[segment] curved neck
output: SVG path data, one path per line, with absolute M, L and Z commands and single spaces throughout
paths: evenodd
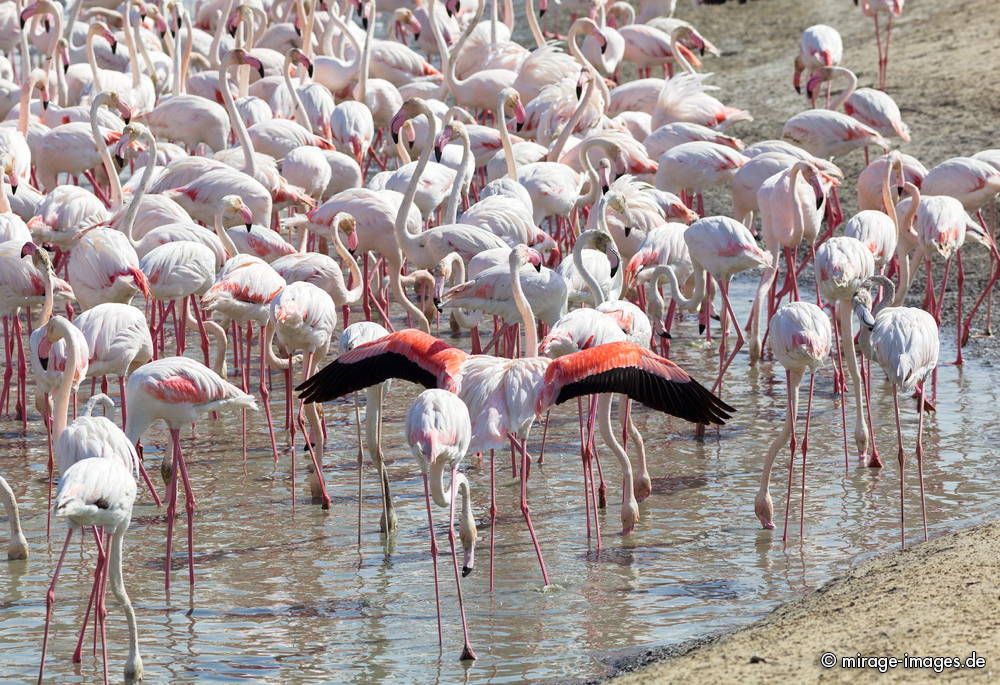
M 139 652 L 138 628 L 134 610 L 124 586 L 122 566 L 123 546 L 124 535 L 128 527 L 128 523 L 123 523 L 114 530 L 109 558 L 111 588 L 116 598 L 122 606 L 127 622 L 129 633 L 129 653 L 126 664 L 126 673 L 133 675 L 126 680 L 130 680 L 136 675 L 141 675 L 142 670 L 141 659 Z
M 598 307 L 606 301 L 605 293 L 603 291 L 598 280 L 587 268 L 583 256 L 583 250 L 586 249 L 585 240 L 578 240 L 574 246 L 573 253 L 573 262 L 578 272 L 586 283 L 590 291 L 594 307 Z M 602 222 L 606 209 L 605 197 L 598 204 L 597 210 L 599 213 L 599 222 Z
M 215 69 L 220 69 L 220 48 L 223 34 L 225 30 L 225 25 L 232 10 L 236 0 L 227 0 L 227 1 L 218 23 L 209 52 L 211 66 Z
M 507 126 L 506 112 L 505 109 L 506 96 L 502 91 L 498 98 L 496 114 L 497 125 L 504 153 L 507 175 L 512 181 L 517 181 L 517 167 Z
M 882 186 L 882 196 L 884 212 L 891 218 L 895 226 L 898 234 L 900 230 L 900 224 L 891 190 L 892 173 L 895 166 L 898 170 L 901 185 L 904 179 L 902 165 L 898 159 L 892 156 L 887 159 L 886 172 Z
M 174 36 L 173 45 L 172 64 L 173 72 L 172 95 L 176 96 L 182 93 L 182 73 L 183 69 L 182 44 L 182 35 L 179 29 Z
M 406 225 L 409 212 L 416 194 L 421 175 L 429 162 L 430 157 L 437 134 L 437 126 L 433 113 L 423 104 L 420 111 L 427 118 L 427 137 L 416 166 L 413 172 L 397 214 L 394 229 L 400 247 L 405 255 L 416 240 L 406 229 Z
M 30 110 L 31 94 L 41 79 L 41 74 L 36 71 L 34 71 L 25 78 L 21 88 L 18 116 L 18 130 L 23 136 L 27 135 L 30 116 Z
M 429 0 L 428 9 L 428 20 L 430 24 L 433 36 L 439 52 L 439 57 L 441 61 L 442 70 L 445 74 L 447 86 L 447 68 L 450 62 L 449 50 L 445 43 L 437 18 L 436 11 L 436 0 Z
M 598 80 L 603 84 L 603 78 L 595 67 L 586 59 L 577 43 L 577 37 L 585 28 L 589 28 L 595 32 L 599 32 L 599 28 L 594 21 L 586 18 L 576 19 L 567 36 L 567 45 L 569 52 L 585 70 L 587 70 L 593 79 Z M 609 94 L 605 102 L 610 102 Z
M 227 76 L 230 67 L 234 65 L 233 61 L 228 59 L 229 53 L 220 70 L 219 88 L 223 97 L 226 109 L 229 114 L 232 126 L 235 131 L 244 155 L 244 172 L 251 176 L 255 176 L 256 172 L 254 156 L 254 149 L 246 127 L 236 108 L 234 99 L 230 90 Z
M 463 32 L 453 50 L 452 51 L 445 70 L 445 79 L 449 90 L 455 97 L 457 89 L 462 87 L 465 82 L 464 80 L 459 80 L 456 75 L 456 67 L 457 59 L 464 45 L 481 20 L 485 7 L 485 1 L 479 3 L 474 17 Z M 440 31 L 437 31 L 436 38 L 440 38 Z M 439 45 L 443 45 L 443 39 L 439 39 Z
M 131 28 L 130 13 L 131 15 L 130 6 L 127 4 L 122 17 L 123 20 L 122 29 L 128 53 L 133 88 L 138 88 L 141 82 L 139 65 L 136 46 Z
M 156 164 L 157 151 L 155 138 L 148 129 L 142 133 L 142 140 L 146 146 L 147 152 L 147 163 L 143 170 L 138 186 L 133 194 L 121 229 L 126 235 L 133 247 L 137 244 L 133 237 L 133 227 L 137 213 L 143 197 L 152 179 Z
M 290 52 L 285 56 L 283 71 L 283 77 L 284 83 L 294 104 L 295 114 L 295 118 L 311 135 L 313 132 L 312 124 L 297 90 L 291 80 L 290 71 L 292 65 Z
M 111 198 L 112 208 L 120 208 L 122 201 L 122 190 L 117 171 L 112 161 L 108 147 L 100 130 L 97 121 L 98 112 L 102 106 L 106 105 L 108 95 L 102 92 L 95 97 L 90 107 L 90 124 L 92 136 L 104 168 L 108 176 L 111 188 Z
M 27 551 L 26 542 L 22 531 L 17 502 L 12 489 L 4 478 L 0 475 L 0 499 L 2 499 L 5 511 L 9 520 L 10 532 L 10 539 L 8 545 L 9 550 L 13 549 L 15 546 L 19 546 L 23 550 L 22 554 L 26 555 Z M 8 558 L 22 558 L 24 557 L 13 556 Z
M 223 225 L 224 206 L 220 206 L 216 211 L 213 224 L 215 233 L 220 240 L 227 255 L 227 259 L 234 257 L 239 252 L 237 248 Z
M 303 9 L 304 17 L 302 33 L 302 51 L 309 59 L 313 59 L 313 48 L 312 44 L 316 9 L 315 3 L 311 2 L 308 11 L 301 5 L 298 6 Z
M 213 369 L 220 377 L 226 378 L 226 354 L 228 341 L 226 332 L 224 328 L 216 322 L 206 319 L 203 323 L 204 328 L 208 336 L 212 338 L 214 342 Z
M 697 72 L 684 56 L 678 45 L 677 35 L 681 32 L 685 30 L 685 27 L 680 26 L 670 33 L 669 38 L 670 45 L 672 56 L 682 68 L 686 72 L 690 74 L 696 74 Z
M 346 264 L 350 273 L 352 282 L 355 284 L 353 288 L 347 292 L 346 300 L 350 303 L 358 301 L 362 295 L 364 287 L 363 275 L 355 259 L 345 247 L 340 236 L 340 229 L 335 225 L 332 232 L 335 252 L 344 264 Z
M 610 158 L 612 149 L 617 150 L 617 144 L 606 138 L 595 136 L 585 140 L 578 145 L 580 162 L 589 182 L 588 193 L 580 198 L 579 203 L 586 205 L 591 205 L 598 201 L 601 196 L 601 181 L 590 157 L 590 151 L 595 148 L 599 148 L 603 151 L 605 156 Z
M 593 93 L 596 84 L 595 79 L 591 78 L 588 82 L 576 109 L 563 127 L 556 142 L 547 155 L 547 160 L 557 162 L 559 159 L 565 146 L 580 120 Z
M 847 68 L 841 67 L 829 67 L 832 72 L 844 75 L 848 81 L 848 86 L 830 106 L 830 110 L 838 110 L 842 109 L 847 100 L 851 97 L 857 88 L 858 80 L 854 72 Z
M 704 270 L 699 264 L 694 264 L 695 290 L 690 298 L 686 298 L 681 291 L 675 272 L 670 266 L 660 265 L 654 268 L 654 285 L 666 278 L 670 286 L 672 299 L 676 302 L 677 306 L 688 311 L 693 311 L 701 302 L 704 297 L 705 289 L 705 279 Z
M 921 199 L 920 193 L 916 186 L 910 183 L 906 183 L 905 190 L 910 199 L 910 205 L 898 225 L 898 231 L 908 233 L 913 237 L 918 237 L 913 227 L 914 219 L 918 210 Z
M 77 348 L 76 343 L 70 332 L 69 327 L 73 325 L 61 317 L 50 319 L 47 326 L 54 327 L 60 337 L 64 341 L 66 354 L 65 365 L 59 384 L 53 396 L 53 410 L 52 419 L 53 423 L 52 436 L 52 443 L 56 443 L 68 424 L 68 408 L 74 382 L 74 378 L 81 351 Z
M 540 27 L 536 13 L 534 0 L 525 0 L 525 12 L 529 29 L 536 43 L 537 48 L 543 48 L 546 44 L 543 33 Z
M 367 94 L 368 74 L 370 67 L 370 60 L 372 45 L 374 38 L 375 18 L 377 17 L 375 4 L 374 0 L 370 4 L 370 10 L 371 17 L 368 23 L 368 27 L 366 31 L 358 77 L 358 81 L 356 98 L 363 103 L 367 103 L 366 98 Z M 430 17 L 431 27 L 435 26 L 435 22 Z
M 512 290 L 515 305 L 521 317 L 523 326 L 525 330 L 525 346 L 524 357 L 538 357 L 538 342 L 535 318 L 529 302 L 524 294 L 520 278 L 521 263 L 519 253 L 513 249 L 510 254 L 509 261 Z
M 350 62 L 343 62 L 344 68 L 355 68 L 359 66 L 363 55 L 361 47 L 343 19 L 334 12 L 330 12 L 329 19 L 330 24 L 339 28 L 344 38 L 354 50 L 354 54 Z M 332 55 L 332 31 L 329 35 L 330 50 L 328 54 Z
M 93 84 L 95 92 L 100 92 L 104 90 L 101 80 L 100 71 L 97 65 L 93 42 L 98 30 L 95 24 L 88 32 L 86 42 L 87 59 L 91 69 L 93 78 Z
M 0 215 L 6 215 L 11 213 L 12 209 L 7 194 L 8 188 L 6 171 L 2 168 L 0 168 Z
M 466 129 L 462 127 L 458 129 L 462 147 L 461 159 L 447 203 L 444 214 L 444 223 L 453 224 L 457 222 L 457 211 L 460 198 L 471 182 L 471 174 L 469 169 L 470 157 L 470 142 Z

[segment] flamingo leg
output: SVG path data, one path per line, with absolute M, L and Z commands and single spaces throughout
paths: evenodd
M 448 536 L 452 559 L 457 593 L 464 638 L 464 645 L 461 660 L 475 660 L 477 656 L 471 646 L 462 590 L 461 581 L 457 559 L 454 530 L 455 506 L 455 501 L 458 495 L 457 465 L 452 470 L 450 508 Z
M 166 549 L 164 565 L 165 577 L 165 594 L 169 597 L 171 573 L 173 533 L 176 515 L 178 476 L 177 469 L 170 467 L 168 471 L 169 483 L 167 497 L 167 528 Z M 172 438 L 171 453 L 171 466 L 177 464 L 176 446 Z
M 736 355 L 745 343 L 745 339 L 739 326 L 734 326 L 738 341 L 720 369 L 719 375 L 713 387 L 713 392 L 720 388 L 725 373 L 734 359 Z M 725 340 L 727 323 L 726 310 L 735 322 L 736 316 L 730 301 L 729 294 L 730 279 L 728 277 L 724 282 L 720 284 L 720 289 L 725 308 L 722 313 L 723 319 L 723 340 Z
M 490 453 L 490 487 L 491 497 L 489 513 L 490 521 L 490 582 L 489 586 L 490 592 L 494 591 L 495 534 L 497 514 L 496 498 L 495 475 L 495 450 L 491 448 Z
M 46 595 L 46 612 L 40 663 L 38 680 L 39 684 L 43 681 L 44 669 L 52 610 L 55 602 L 55 588 L 65 557 L 72 536 L 73 528 L 69 528 L 59 557 L 53 573 L 52 579 Z
M 433 567 L 435 597 L 435 601 L 437 614 L 437 625 L 439 641 L 439 647 L 443 645 L 443 640 L 439 586 L 438 563 L 438 550 L 432 515 L 431 499 L 427 474 L 423 473 L 423 481 L 430 540 L 430 550 Z M 452 542 L 452 550 L 454 558 L 454 551 L 453 532 L 449 529 L 449 537 Z
M 903 503 L 904 501 L 904 475 L 905 455 L 903 447 L 901 426 L 900 421 L 898 397 L 898 390 L 894 389 L 893 393 L 894 411 L 897 432 L 898 448 L 897 458 L 899 467 L 900 520 L 901 524 L 900 532 L 901 540 L 901 547 L 905 549 L 905 512 Z
M 95 626 L 97 618 L 97 609 L 93 607 L 97 601 L 97 596 L 101 581 L 101 571 L 104 560 L 104 556 L 103 547 L 95 526 L 93 532 L 98 551 L 98 555 L 95 566 L 94 573 L 94 580 L 79 634 L 76 647 L 72 657 L 72 663 L 80 663 L 82 659 L 82 646 L 86 631 L 86 628 L 92 607 L 95 611 Z
M 922 439 L 924 416 L 924 402 L 922 391 L 918 402 L 918 427 L 915 453 L 918 467 L 918 475 L 921 503 L 921 511 L 924 540 L 926 543 L 928 536 L 924 484 L 922 466 L 923 449 L 922 444 Z
M 527 471 L 529 459 L 527 451 L 527 436 L 525 435 L 520 441 L 519 447 L 521 454 L 521 499 L 520 506 L 539 564 L 543 578 L 544 586 L 550 585 L 548 574 L 534 528 L 532 522 L 530 509 L 527 499 Z
M 804 431 L 801 447 L 802 459 L 802 473 L 801 490 L 800 513 L 800 540 L 804 538 L 804 520 L 806 485 L 806 477 L 807 457 L 808 441 L 814 392 L 815 374 L 813 370 L 810 374 L 809 394 L 807 402 Z
M 268 377 L 266 360 L 266 356 L 264 351 L 265 343 L 265 327 L 261 326 L 259 331 L 260 357 L 260 380 L 258 389 L 262 399 L 262 403 L 265 413 L 272 450 L 273 456 L 273 461 L 276 468 L 278 460 L 278 453 L 271 409 L 269 400 L 270 398 L 270 391 L 268 387 Z M 289 360 L 289 367 L 293 362 Z
M 842 334 L 839 322 L 839 317 L 835 316 L 833 318 L 834 338 L 836 353 L 835 359 L 837 368 L 837 372 L 840 382 L 834 384 L 837 385 L 840 398 L 843 442 L 845 474 L 849 472 L 849 463 L 847 434 L 846 411 L 846 383 L 844 382 L 843 359 L 843 351 L 841 347 L 842 339 Z M 835 309 L 840 305 L 834 304 Z
M 789 454 L 788 477 L 785 507 L 785 513 L 782 540 L 787 542 L 787 533 L 793 476 L 793 463 L 797 446 L 796 439 L 796 426 L 799 390 L 802 378 L 802 370 L 786 370 L 786 382 L 788 395 L 787 404 L 789 431 Z

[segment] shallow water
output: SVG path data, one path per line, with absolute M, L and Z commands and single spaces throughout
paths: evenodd
M 544 466 L 531 468 L 530 501 L 554 587 L 543 593 L 538 567 L 522 521 L 506 454 L 497 463 L 500 515 L 496 532 L 496 592 L 489 593 L 488 465 L 467 458 L 480 533 L 476 569 L 463 583 L 476 660 L 470 667 L 459 663 L 461 635 L 444 527 L 438 527 L 445 645 L 438 651 L 423 488 L 402 434 L 405 410 L 419 388 L 398 382 L 387 402 L 385 436 L 401 527 L 387 548 L 378 531 L 379 504 L 373 468 L 366 465 L 363 532 L 360 555 L 356 543 L 356 481 L 353 406 L 344 401 L 326 407 L 330 436 L 327 478 L 334 500 L 329 512 L 307 502 L 303 458 L 298 458 L 298 503 L 292 511 L 289 452 L 283 451 L 276 474 L 265 430 L 254 420 L 245 477 L 239 453 L 239 417 L 201 422 L 183 441 L 197 498 L 194 610 L 189 603 L 183 511 L 176 534 L 173 589 L 168 601 L 163 592 L 164 516 L 143 494 L 126 540 L 126 584 L 137 610 L 147 683 L 249 679 L 258 682 L 372 681 L 391 678 L 397 682 L 502 682 L 583 679 L 607 674 L 610 663 L 642 646 L 667 645 L 740 625 L 817 585 L 860 559 L 899 546 L 898 489 L 891 395 L 879 379 L 875 384 L 875 419 L 887 469 L 870 471 L 852 460 L 845 476 L 839 404 L 834 402 L 829 366 L 817 380 L 810 454 L 805 541 L 793 523 L 787 547 L 781 541 L 787 451 L 779 454 L 772 483 L 778 531 L 761 531 L 752 510 L 762 456 L 784 413 L 784 374 L 767 363 L 751 372 L 741 352 L 722 393 L 739 411 L 730 424 L 696 442 L 691 425 L 636 407 L 634 414 L 646 441 L 654 492 L 640 507 L 642 520 L 628 540 L 619 536 L 618 467 L 604 459 L 609 505 L 601 516 L 603 548 L 586 539 L 575 411 L 570 404 L 553 411 Z M 927 511 L 931 536 L 982 520 L 996 509 L 1000 427 L 992 420 L 998 396 L 993 370 L 970 358 L 964 370 L 944 365 L 937 374 L 937 413 L 927 416 L 925 430 Z M 18 495 L 32 556 L 27 562 L 4 562 L 0 574 L 0 658 L 6 680 L 30 680 L 37 672 L 46 588 L 65 528 L 54 520 L 52 540 L 45 540 L 45 443 L 37 421 L 25 437 L 16 423 L 0 422 L 3 471 Z M 89 591 L 92 544 L 71 548 L 57 592 L 47 674 L 60 682 L 99 682 L 101 663 L 87 652 L 81 667 L 70 660 Z M 699 342 L 690 316 L 680 325 L 671 356 L 700 379 L 711 379 L 717 356 Z M 127 649 L 124 617 L 112 596 L 109 603 L 110 673 L 119 676 Z M 908 449 L 907 540 L 920 539 L 916 471 Z M 146 435 L 147 464 L 162 494 L 157 465 L 168 440 L 164 430 Z M 754 279 L 747 275 L 734 286 L 734 304 L 744 318 Z M 903 431 L 910 445 L 916 430 L 915 402 L 903 401 Z M 942 360 L 954 358 L 946 330 Z M 281 382 L 271 400 L 279 417 Z M 791 516 L 797 520 L 798 489 L 794 488 Z M 538 429 L 530 444 L 537 451 Z

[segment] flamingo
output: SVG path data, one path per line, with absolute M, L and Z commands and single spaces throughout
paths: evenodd
M 462 459 L 468 450 L 472 435 L 471 421 L 466 405 L 452 393 L 439 389 L 428 389 L 421 393 L 411 405 L 406 419 L 406 439 L 421 468 L 431 540 L 431 553 L 434 569 L 434 581 L 438 618 L 439 645 L 442 641 L 440 603 L 438 588 L 437 551 L 431 505 L 432 497 L 435 505 L 449 508 L 448 538 L 451 551 L 464 639 L 461 661 L 477 659 L 470 642 L 455 546 L 455 500 L 460 491 L 462 496 L 462 515 L 459 523 L 464 552 L 462 576 L 467 576 L 472 570 L 477 532 L 472 510 L 469 480 L 458 470 Z M 449 490 L 445 492 L 444 481 L 445 470 L 450 470 L 451 482 Z
M 903 508 L 905 455 L 899 415 L 899 391 L 911 396 L 937 365 L 939 353 L 938 325 L 933 316 L 921 309 L 908 307 L 881 307 L 872 312 L 872 299 L 866 282 L 852 300 L 855 313 L 868 332 L 871 353 L 893 384 L 893 400 L 897 434 L 900 489 L 900 530 L 901 546 L 905 547 L 905 512 Z M 928 539 L 922 467 L 923 451 L 922 443 L 924 398 L 921 392 L 918 397 L 918 424 L 915 453 L 918 467 L 924 540 Z
M 180 442 L 181 427 L 192 425 L 198 417 L 212 411 L 229 411 L 237 409 L 257 410 L 257 404 L 254 398 L 223 379 L 217 372 L 188 357 L 165 357 L 145 364 L 130 375 L 126 385 L 128 406 L 125 433 L 130 443 L 137 445 L 148 428 L 158 419 L 167 423 L 171 437 L 171 456 L 164 459 L 165 471 L 169 473 L 166 552 L 164 561 L 165 591 L 169 594 L 172 541 L 179 479 L 184 482 L 187 522 L 189 582 L 193 591 L 194 581 L 193 535 L 193 520 L 195 502 Z M 219 367 L 225 356 L 220 355 Z
M 873 129 L 886 138 L 898 137 L 904 142 L 910 142 L 910 128 L 903 122 L 898 106 L 890 96 L 882 91 L 871 88 L 857 88 L 858 79 L 854 72 L 844 67 L 829 67 L 825 66 L 813 72 L 806 87 L 808 97 L 815 103 L 817 88 L 822 82 L 831 80 L 838 75 L 844 76 L 848 82 L 848 86 L 828 108 L 832 110 L 843 108 L 844 112 Z
M 708 331 L 709 306 L 705 275 L 706 271 L 718 282 L 724 306 L 721 316 L 721 341 L 719 355 L 719 373 L 713 388 L 713 392 L 720 387 L 726 370 L 746 341 L 738 324 L 735 327 L 737 342 L 729 356 L 725 356 L 729 317 L 735 322 L 736 318 L 728 294 L 729 286 L 732 276 L 746 270 L 759 267 L 773 268 L 771 255 L 760 248 L 747 227 L 730 217 L 714 216 L 701 219 L 690 225 L 684 235 L 695 272 L 695 291 L 692 297 L 685 297 L 681 291 L 676 275 L 672 270 L 668 272 L 672 296 L 679 307 L 693 311 L 702 300 L 701 325 Z
M 878 55 L 878 88 L 884 91 L 886 84 L 889 50 L 890 49 L 893 20 L 901 15 L 905 0 L 861 0 L 861 9 L 865 15 L 873 18 L 875 26 L 875 33 Z M 887 25 L 885 29 L 883 45 L 883 34 L 880 29 L 879 20 L 879 14 L 887 14 Z
M 125 670 L 126 678 L 142 675 L 142 665 L 138 650 L 137 629 L 133 610 L 123 587 L 121 565 L 122 540 L 130 522 L 132 507 L 137 495 L 137 483 L 140 467 L 137 452 L 118 426 L 106 418 L 92 416 L 91 412 L 99 401 L 111 401 L 101 394 L 92 398 L 76 420 L 68 424 L 68 406 L 76 375 L 75 370 L 86 363 L 87 349 L 80 346 L 79 331 L 63 317 L 55 316 L 37 330 L 43 338 L 40 360 L 47 367 L 49 353 L 62 341 L 65 352 L 65 369 L 55 392 L 51 428 L 52 444 L 61 475 L 55 506 L 57 516 L 66 518 L 70 524 L 46 597 L 46 616 L 39 681 L 43 676 L 50 620 L 55 598 L 55 588 L 74 529 L 88 527 L 106 527 L 111 538 L 110 557 L 106 557 L 107 538 L 103 546 L 98 536 L 98 560 L 91 597 L 98 623 L 102 624 L 103 598 L 96 593 L 102 587 L 105 564 L 109 564 L 113 592 L 124 608 L 129 626 L 130 648 Z
M 803 71 L 809 70 L 810 74 L 820 67 L 828 67 L 838 65 L 843 57 L 843 46 L 841 37 L 838 31 L 832 27 L 822 24 L 818 24 L 809 27 L 803 31 L 800 41 L 799 52 L 794 61 L 793 84 L 797 92 L 801 92 L 801 75 Z
M 853 150 L 874 145 L 888 151 L 889 143 L 878 131 L 850 116 L 830 110 L 813 109 L 796 114 L 785 122 L 782 133 L 783 138 L 803 148 L 815 156 L 825 158 L 845 155 Z
M 624 393 L 652 408 L 691 421 L 709 423 L 722 423 L 734 410 L 698 384 L 678 366 L 632 343 L 622 342 L 599 346 L 552 360 L 537 356 L 538 346 L 533 313 L 518 280 L 519 266 L 526 262 L 540 264 L 540 257 L 519 245 L 510 260 L 514 295 L 526 333 L 526 356 L 517 360 L 468 354 L 429 335 L 411 329 L 394 333 L 344 354 L 296 388 L 304 402 L 324 402 L 395 377 L 455 392 L 466 404 L 474 418 L 470 449 L 477 451 L 502 447 L 510 434 L 521 453 L 521 508 L 546 586 L 550 580 L 533 527 L 527 499 L 527 437 L 535 418 L 554 405 L 579 396 L 608 392 Z M 491 486 L 491 520 L 495 526 L 495 489 Z M 637 511 L 624 510 L 623 516 L 637 515 Z M 601 430 L 606 435 L 610 433 L 610 425 Z M 516 396 L 510 393 L 514 387 L 519 389 Z M 491 538 L 491 567 L 493 562 Z
M 788 397 L 786 418 L 781 430 L 770 443 L 764 462 L 760 486 L 755 498 L 754 508 L 763 528 L 773 530 L 773 504 L 769 490 L 770 473 L 778 451 L 790 440 L 790 449 L 783 540 L 787 539 L 788 514 L 790 504 L 794 456 L 796 451 L 796 427 L 800 388 L 805 371 L 809 371 L 810 376 L 805 425 L 801 446 L 802 458 L 802 477 L 800 511 L 800 538 L 803 534 L 805 502 L 805 477 L 809 427 L 816 371 L 824 365 L 832 346 L 832 328 L 829 318 L 824 311 L 812 303 L 796 301 L 783 304 L 770 320 L 769 339 L 774 359 L 785 368 Z
M 316 361 L 326 355 L 337 326 L 336 306 L 331 297 L 319 287 L 308 282 L 298 282 L 286 285 L 271 302 L 269 312 L 269 326 L 273 327 L 280 343 L 289 356 L 300 350 L 304 353 L 303 380 L 312 375 Z M 304 412 L 309 425 L 307 447 L 313 457 L 314 469 L 309 479 L 313 498 L 329 504 L 322 473 L 322 461 L 324 449 L 324 434 L 318 409 L 315 405 L 300 406 L 300 412 Z

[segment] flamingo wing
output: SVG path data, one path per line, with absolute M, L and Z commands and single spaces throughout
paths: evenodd
M 450 390 L 461 365 L 468 356 L 465 352 L 421 331 L 407 328 L 360 346 L 343 354 L 297 387 L 300 398 L 307 403 L 328 401 L 371 386 L 396 378 L 419 384 L 426 388 L 440 388 Z
M 540 397 L 537 409 L 541 412 L 553 404 L 560 404 L 576 397 L 602 393 L 621 393 L 653 409 L 696 423 L 722 425 L 736 410 L 717 397 L 676 364 L 650 351 L 632 343 L 619 342 L 601 345 L 553 360 L 546 371 L 544 392 Z

